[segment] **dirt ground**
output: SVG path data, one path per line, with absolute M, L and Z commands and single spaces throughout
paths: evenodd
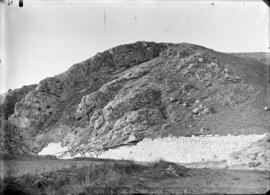
M 146 183 L 146 186 L 154 190 L 153 191 L 158 193 L 162 192 L 170 194 L 180 194 L 184 193 L 189 194 L 210 194 L 208 193 L 215 194 L 257 194 L 266 193 L 269 188 L 269 172 L 251 171 L 230 170 L 226 169 L 190 169 L 188 173 L 191 175 L 188 177 L 183 177 L 175 179 L 171 178 L 156 182 L 152 182 Z M 144 192 L 147 193 L 147 191 Z
M 212 160 L 194 161 L 190 163 L 186 161 L 179 162 L 170 160 L 142 161 L 142 159 L 135 160 L 118 160 L 104 159 L 81 157 L 73 159 L 58 159 L 54 156 L 36 156 L 13 159 L 4 158 L 1 162 L 1 188 L 0 194 L 11 194 L 11 191 L 1 191 L 4 189 L 17 189 L 13 194 L 25 194 L 30 195 L 43 194 L 68 194 L 72 195 L 93 194 L 103 194 L 107 195 L 114 194 L 264 194 L 270 190 L 269 147 L 269 133 L 261 139 L 250 144 L 235 152 L 231 151 L 229 156 L 223 158 Z M 170 146 L 168 151 L 175 149 L 174 154 L 185 153 L 189 153 L 196 154 L 190 150 L 184 150 L 187 143 L 181 140 L 184 144 Z M 211 147 L 202 146 L 206 151 L 195 150 L 197 156 L 202 154 L 206 157 L 217 146 L 212 144 Z M 233 143 L 226 140 L 227 145 L 217 154 L 221 154 L 233 148 Z M 167 148 L 160 142 L 158 142 L 160 147 Z M 237 143 L 244 142 L 243 136 Z M 205 143 L 217 143 L 209 140 Z M 143 155 L 143 149 L 137 153 Z M 201 137 L 193 137 L 193 139 L 202 139 Z M 205 137 L 208 139 L 217 137 Z M 192 146 L 196 146 L 194 140 Z M 229 136 L 230 140 L 235 137 Z M 145 151 L 148 147 L 143 147 Z M 163 153 L 160 149 L 159 154 Z M 222 138 L 217 141 L 221 142 Z
M 164 164 L 161 169 L 153 169 L 147 168 L 142 171 L 138 171 L 132 168 L 131 172 L 126 172 L 122 174 L 124 179 L 118 181 L 116 194 L 188 194 L 253 194 L 262 194 L 267 192 L 270 188 L 270 171 L 246 170 L 228 169 L 222 166 L 218 169 L 203 168 L 184 168 L 184 175 L 178 174 L 173 170 L 176 170 L 178 165 Z M 117 164 L 123 166 L 128 165 L 130 161 L 99 160 L 94 160 L 33 160 L 29 161 L 25 160 L 7 160 L 1 162 L 1 169 L 2 177 L 8 178 L 22 177 L 29 174 L 42 176 L 48 178 L 44 174 L 54 171 L 56 175 L 59 174 L 64 169 L 72 170 L 79 169 L 83 167 L 91 167 L 91 170 L 96 170 L 102 166 L 106 166 L 109 164 Z M 163 171 L 169 171 L 174 173 L 166 177 L 162 176 Z M 110 176 L 113 178 L 119 178 L 116 172 L 112 172 Z M 72 190 L 69 190 L 71 194 L 76 194 L 74 184 Z M 187 164 L 188 167 L 195 167 L 195 165 Z M 86 190 L 85 194 L 89 194 L 89 191 Z M 108 175 L 108 171 L 106 171 L 105 175 Z M 79 172 L 80 171 L 76 171 L 71 174 Z M 81 185 L 79 189 L 83 189 Z M 105 176 L 107 180 L 109 177 Z M 197 167 L 201 167 L 198 164 Z M 56 171 L 61 171 L 57 173 Z

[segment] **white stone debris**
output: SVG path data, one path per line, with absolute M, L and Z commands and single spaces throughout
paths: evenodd
M 150 139 L 145 139 L 140 142 L 134 146 L 123 146 L 119 148 L 115 149 L 111 149 L 105 152 L 98 156 L 99 158 L 120 159 L 140 161 L 153 162 L 161 159 L 172 162 L 179 163 L 189 163 L 207 161 L 215 160 L 216 161 L 224 160 L 228 159 L 230 155 L 234 152 L 238 151 L 263 138 L 265 134 L 261 135 L 241 135 L 235 136 L 231 135 L 227 136 L 216 136 L 210 135 L 202 137 L 201 136 L 181 137 L 173 137 L 159 138 L 154 140 Z
M 251 135 L 229 135 L 225 136 L 213 135 L 200 136 L 182 137 L 171 137 L 152 139 L 147 138 L 132 146 L 124 146 L 106 151 L 97 156 L 99 158 L 132 160 L 144 162 L 154 162 L 161 159 L 167 161 L 178 163 L 189 163 L 211 161 L 219 161 L 228 159 L 232 153 L 239 151 L 255 142 L 264 138 L 266 134 L 259 135 L 255 134 Z M 79 154 L 73 157 L 71 157 L 67 154 L 63 156 L 62 154 L 68 151 L 68 147 L 62 147 L 60 143 L 51 143 L 38 154 L 40 155 L 54 155 L 60 158 L 67 159 L 77 157 L 91 157 L 91 154 Z
M 69 150 L 68 149 L 67 147 L 62 147 L 60 142 L 58 143 L 52 143 L 48 144 L 48 146 L 42 149 L 38 154 L 39 155 L 54 155 L 58 157 L 65 152 Z
M 270 107 L 266 106 L 264 108 L 265 111 L 270 111 Z

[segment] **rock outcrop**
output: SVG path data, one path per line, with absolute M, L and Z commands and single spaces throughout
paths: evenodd
M 227 161 L 228 166 L 235 167 L 239 169 L 244 168 L 256 169 L 265 170 L 269 170 L 270 168 L 269 159 L 270 161 L 270 134 L 268 133 L 264 138 L 258 141 L 253 143 L 249 146 L 237 152 L 234 152 Z
M 29 152 L 37 153 L 50 142 L 60 142 L 64 145 L 69 147 L 72 154 L 103 150 L 125 144 L 137 142 L 146 137 L 154 137 L 165 136 L 169 134 L 185 136 L 193 134 L 212 133 L 224 134 L 235 133 L 266 132 L 269 127 L 268 122 L 270 118 L 269 113 L 262 110 L 266 103 L 267 83 L 266 71 L 268 66 L 258 61 L 248 61 L 236 56 L 220 53 L 200 46 L 184 43 L 176 44 L 145 42 L 137 42 L 132 44 L 119 46 L 98 54 L 89 59 L 74 65 L 64 73 L 43 80 L 36 86 L 18 98 L 13 105 L 13 111 L 4 116 L 6 121 L 17 128 L 24 142 L 29 148 Z
M 15 111 L 15 104 L 19 102 L 31 91 L 35 89 L 36 85 L 31 85 L 27 86 L 23 86 L 22 88 L 13 90 L 9 90 L 5 95 L 1 95 L 0 108 L 0 154 L 3 155 L 7 154 L 9 155 L 18 154 L 31 153 L 29 149 L 25 143 L 23 138 L 20 133 L 20 129 L 13 125 L 8 121 L 7 120 L 11 114 L 12 115 Z

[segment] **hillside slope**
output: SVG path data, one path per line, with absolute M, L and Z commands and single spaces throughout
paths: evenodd
M 268 52 L 254 52 L 250 53 L 230 53 L 233 55 L 240 57 L 245 58 L 249 60 L 251 59 L 256 60 L 267 65 L 270 65 L 270 53 Z
M 258 61 L 254 61 L 233 55 L 218 52 L 199 46 L 186 43 L 174 44 L 146 42 L 137 42 L 132 44 L 122 45 L 98 54 L 89 59 L 74 65 L 64 73 L 43 80 L 20 100 L 15 104 L 15 111 L 8 117 L 7 122 L 19 129 L 20 136 L 29 148 L 29 152 L 37 153 L 50 142 L 62 142 L 63 146 L 68 146 L 73 154 L 102 150 L 130 143 L 137 142 L 146 137 L 160 137 L 169 135 L 184 136 L 203 134 L 242 134 L 263 133 L 269 130 L 270 113 L 263 109 L 267 104 L 267 91 L 269 87 L 267 83 L 267 65 Z

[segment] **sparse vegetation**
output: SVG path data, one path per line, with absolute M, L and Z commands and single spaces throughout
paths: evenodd
M 71 166 L 71 168 L 59 170 L 54 172 L 39 174 L 41 175 L 26 175 L 19 177 L 11 177 L 5 178 L 2 182 L 2 194 L 14 193 L 19 194 L 29 194 L 27 195 L 36 194 L 90 194 L 118 194 L 121 192 L 127 193 L 126 192 L 134 190 L 132 185 L 130 183 L 138 184 L 138 177 L 142 180 L 152 179 L 159 180 L 170 177 L 181 177 L 186 176 L 187 169 L 179 165 L 162 161 L 146 165 L 138 164 L 132 161 L 118 162 L 104 162 L 98 165 L 87 166 L 81 167 Z M 170 169 L 174 169 L 173 173 L 167 170 Z M 129 186 L 125 185 L 129 183 Z

